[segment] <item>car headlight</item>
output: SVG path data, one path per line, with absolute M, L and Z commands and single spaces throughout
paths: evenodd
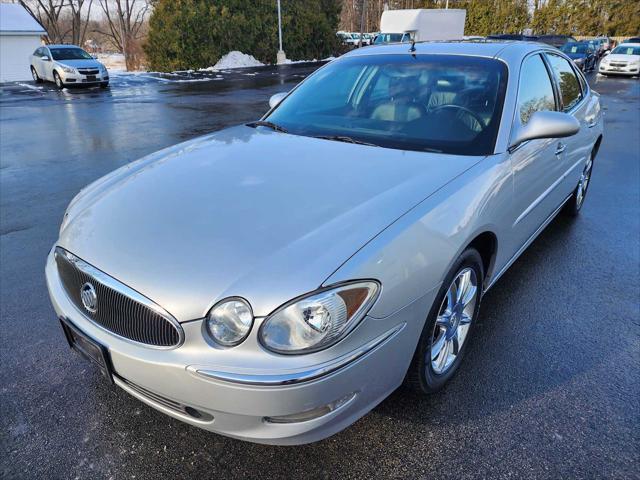
M 243 341 L 250 332 L 254 319 L 252 310 L 248 302 L 241 298 L 230 298 L 222 301 L 215 305 L 209 312 L 206 318 L 206 329 L 215 342 L 223 346 L 229 347 L 237 345 Z
M 262 323 L 259 333 L 259 339 L 264 347 L 277 353 L 296 354 L 314 352 L 331 346 L 351 332 L 367 312 L 377 297 L 380 287 L 376 281 L 359 281 L 312 293 L 292 301 L 279 308 Z
M 75 68 L 66 66 L 62 66 L 62 70 L 67 73 L 74 74 L 78 73 L 77 72 Z

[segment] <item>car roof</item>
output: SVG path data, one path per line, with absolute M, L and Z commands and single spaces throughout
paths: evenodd
M 65 44 L 48 44 L 50 45 L 45 45 L 46 47 L 53 48 L 82 48 L 78 46 L 77 45 Z
M 640 47 L 640 43 L 636 42 L 624 42 L 618 45 L 619 46 L 627 46 Z
M 547 44 L 531 41 L 487 40 L 463 40 L 461 41 L 428 41 L 415 43 L 415 50 L 409 53 L 417 55 L 426 54 L 444 54 L 478 56 L 494 58 L 502 58 L 502 53 L 508 51 L 510 56 L 524 56 L 531 52 L 541 49 L 554 49 Z M 374 45 L 356 49 L 342 56 L 344 57 L 367 55 L 405 54 L 410 52 L 411 42 Z

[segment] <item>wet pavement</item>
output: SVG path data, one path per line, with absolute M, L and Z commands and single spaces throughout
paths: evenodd
M 305 64 L 216 74 L 114 75 L 110 89 L 56 91 L 51 84 L 0 84 L 0 366 L 0 471 L 3 478 L 330 478 L 640 478 L 640 83 L 637 79 L 589 78 L 606 107 L 605 134 L 583 213 L 574 223 L 558 217 L 484 298 L 479 326 L 460 372 L 443 392 L 425 399 L 401 388 L 370 413 L 342 433 L 318 443 L 300 447 L 270 447 L 232 440 L 174 421 L 110 385 L 67 346 L 47 296 L 43 272 L 46 254 L 55 240 L 65 206 L 82 186 L 119 166 L 157 149 L 230 125 L 258 118 L 267 108 L 268 96 L 290 88 L 318 66 Z

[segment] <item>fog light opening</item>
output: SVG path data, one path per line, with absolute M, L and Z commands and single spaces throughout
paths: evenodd
M 356 397 L 357 392 L 353 392 L 345 396 L 328 404 L 313 409 L 298 413 L 289 415 L 280 416 L 264 417 L 264 421 L 268 423 L 279 424 L 297 423 L 304 422 L 316 419 L 326 415 L 346 406 L 348 404 Z

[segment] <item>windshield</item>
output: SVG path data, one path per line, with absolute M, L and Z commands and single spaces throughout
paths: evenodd
M 79 48 L 50 48 L 51 53 L 54 60 L 71 60 L 94 59 L 90 54 Z
M 617 47 L 610 53 L 613 54 L 634 55 L 640 55 L 640 46 L 628 46 L 622 45 Z
M 405 41 L 405 35 L 408 41 L 408 35 L 401 33 L 381 33 L 376 37 L 375 44 L 394 43 L 401 42 Z
M 296 135 L 346 137 L 350 140 L 369 143 L 388 148 L 468 155 L 492 154 L 499 125 L 508 71 L 502 62 L 489 58 L 455 55 L 373 55 L 349 57 L 330 63 L 311 76 L 296 89 L 268 116 L 268 120 Z
M 586 53 L 588 48 L 588 45 L 584 44 L 568 43 L 563 46 L 562 45 L 561 51 L 565 52 L 563 53 L 576 54 L 576 53 L 581 54 Z

